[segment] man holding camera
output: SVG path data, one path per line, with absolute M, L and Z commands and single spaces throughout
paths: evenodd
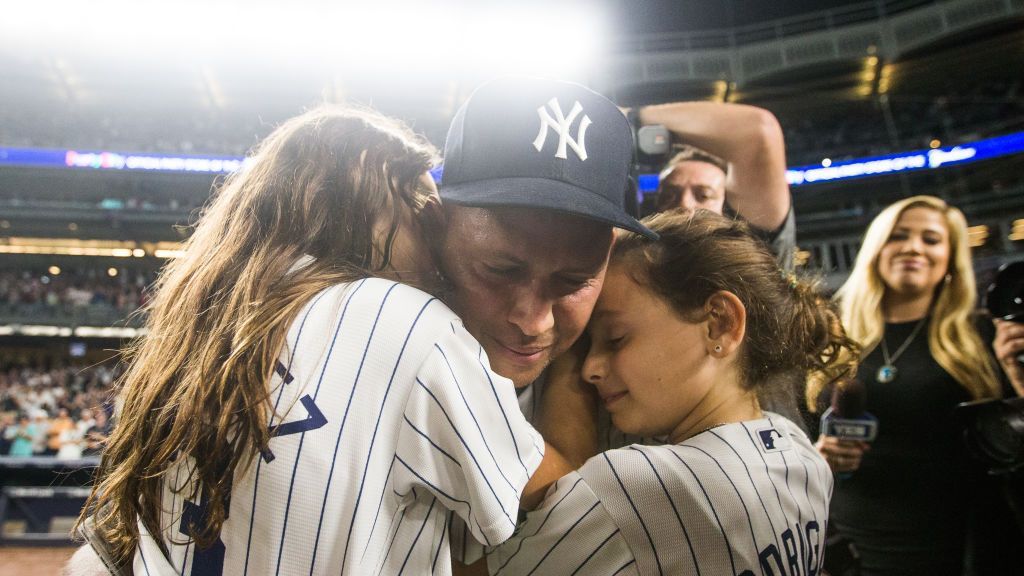
M 747 221 L 775 254 L 782 269 L 791 272 L 795 267 L 795 223 L 786 173 L 784 139 L 780 123 L 770 111 L 747 105 L 712 102 L 677 102 L 628 110 L 627 115 L 639 126 L 661 125 L 668 130 L 675 145 L 681 145 L 660 171 L 656 205 L 658 211 L 680 208 L 709 210 L 721 214 L 729 210 Z M 758 396 L 762 407 L 799 423 L 805 420 L 797 402 L 805 384 L 803 374 L 793 372 L 776 386 L 766 387 Z
M 996 326 L 996 335 L 993 345 L 995 355 L 1007 378 L 1018 396 L 1024 396 L 1024 323 L 998 319 L 994 321 Z
M 683 145 L 668 161 L 660 173 L 656 207 L 660 211 L 676 208 L 707 209 L 720 214 L 728 209 L 742 217 L 762 236 L 779 259 L 780 265 L 787 270 L 794 269 L 795 226 L 786 172 L 783 132 L 775 116 L 766 110 L 748 105 L 711 102 L 679 102 L 642 107 L 634 112 L 638 125 L 662 125 L 669 131 L 674 142 Z

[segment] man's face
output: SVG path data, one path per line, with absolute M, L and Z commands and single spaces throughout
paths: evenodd
M 707 162 L 690 160 L 679 162 L 659 185 L 657 208 L 660 211 L 682 208 L 690 210 L 706 209 L 719 214 L 723 213 L 725 197 L 725 188 L 726 174 L 718 167 Z
M 565 352 L 580 335 L 588 322 L 602 285 L 613 237 L 611 226 L 590 220 L 546 210 L 511 208 L 486 209 L 448 205 L 448 232 L 443 251 L 443 265 L 455 289 L 450 305 L 461 317 L 467 329 L 484 347 L 494 371 L 512 380 L 518 388 L 535 381 L 552 359 Z

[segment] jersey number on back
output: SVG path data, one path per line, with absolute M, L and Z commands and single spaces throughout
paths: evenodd
M 317 429 L 327 424 L 327 419 L 308 394 L 300 397 L 300 402 L 309 414 L 302 420 L 280 424 L 270 430 L 272 438 L 301 433 Z M 219 538 L 208 548 L 197 548 L 192 561 L 191 576 L 222 576 L 226 548 Z M 197 527 L 206 525 L 208 512 L 208 500 L 205 492 L 198 505 L 190 501 L 185 501 L 179 532 L 185 535 L 190 535 L 189 526 Z M 285 385 L 289 384 L 295 379 L 279 361 L 274 371 L 281 376 Z M 263 458 L 268 464 L 275 459 L 273 452 L 268 448 L 261 452 Z M 229 511 L 230 493 L 225 495 L 225 512 Z

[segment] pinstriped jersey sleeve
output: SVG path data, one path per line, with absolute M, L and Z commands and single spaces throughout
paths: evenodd
M 639 574 L 633 554 L 620 531 L 600 500 L 578 472 L 573 472 L 560 479 L 549 491 L 540 507 L 529 514 L 514 536 L 502 545 L 489 550 L 487 558 L 490 574 L 514 576 L 533 574 L 571 574 L 581 576 L 623 576 Z
M 472 536 L 481 542 L 495 545 L 507 539 L 514 530 L 522 490 L 543 457 L 543 440 L 525 419 L 518 408 L 514 386 L 510 381 L 490 371 L 488 359 L 480 346 L 458 322 L 453 322 L 437 340 L 420 368 L 407 400 L 394 463 L 394 488 L 398 498 L 408 498 L 412 488 L 426 488 L 443 504 L 464 520 Z
M 484 557 L 486 553 L 486 549 L 484 545 L 479 543 L 471 534 L 465 523 L 458 517 L 453 517 L 449 525 L 450 545 L 450 552 L 453 559 L 454 560 L 467 565 L 474 563 Z

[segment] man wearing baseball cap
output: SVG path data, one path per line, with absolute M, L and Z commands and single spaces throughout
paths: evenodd
M 538 422 L 539 403 L 558 407 L 558 431 L 548 441 L 564 458 L 565 473 L 582 464 L 595 450 L 592 418 L 578 418 L 596 408 L 596 404 L 575 378 L 553 379 L 547 387 L 541 375 L 553 360 L 563 355 L 582 334 L 600 292 L 616 227 L 657 237 L 624 210 L 624 197 L 629 187 L 634 145 L 632 131 L 623 113 L 608 99 L 578 84 L 519 77 L 496 80 L 479 87 L 454 116 L 446 142 L 440 194 L 447 214 L 448 224 L 441 260 L 453 288 L 449 304 L 460 315 L 468 331 L 481 343 L 494 371 L 512 380 L 519 392 L 520 406 L 526 416 L 546 434 L 550 431 Z M 453 557 L 471 561 L 478 559 L 483 550 L 461 536 L 461 527 L 456 525 L 452 531 Z M 551 444 L 552 438 L 574 438 L 575 445 Z
M 633 159 L 633 135 L 626 118 L 612 102 L 585 87 L 570 83 L 520 77 L 495 80 L 478 88 L 455 115 L 446 142 L 440 194 L 448 215 L 448 229 L 442 260 L 454 288 L 452 305 L 485 349 L 495 371 L 513 380 L 519 389 L 530 385 L 553 359 L 564 353 L 583 331 L 600 291 L 615 227 L 655 236 L 622 208 Z

